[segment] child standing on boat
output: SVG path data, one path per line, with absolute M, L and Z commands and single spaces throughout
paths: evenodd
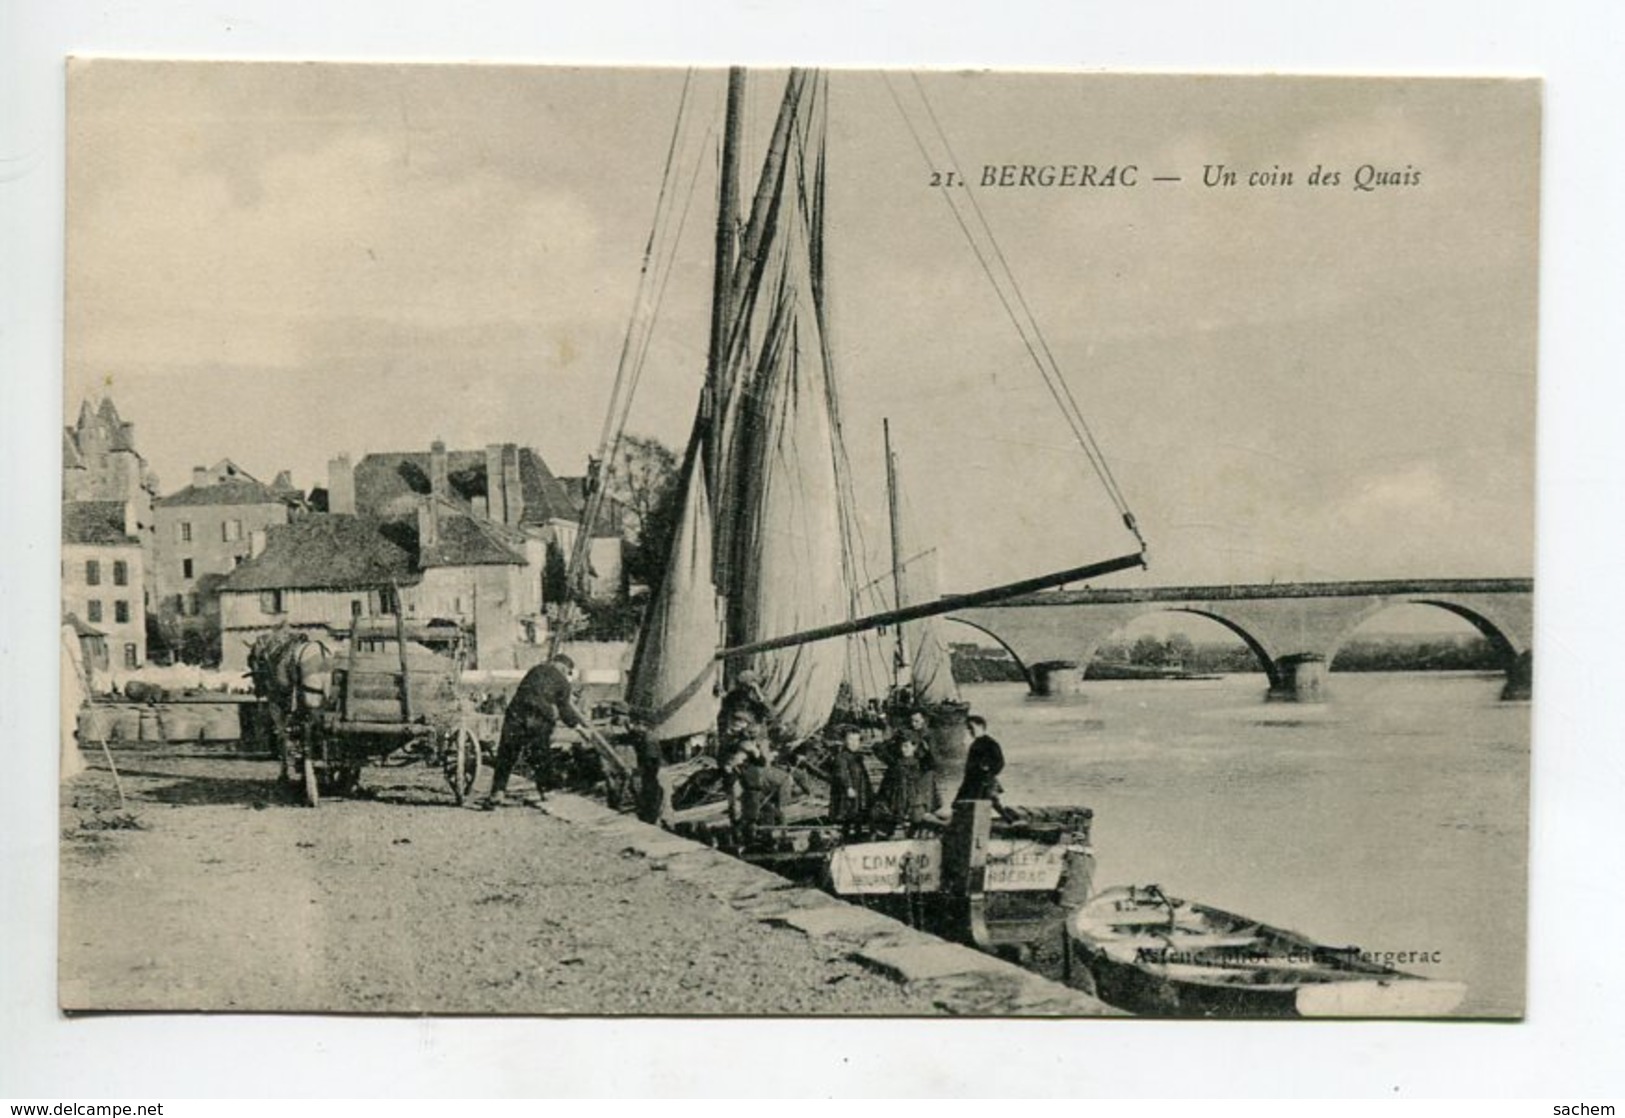
M 940 805 L 940 795 L 937 788 L 934 759 L 924 736 L 924 716 L 916 710 L 911 717 L 911 725 L 882 747 L 887 766 L 878 797 L 878 814 L 896 824 L 902 823 L 911 834 L 926 816 L 935 812 Z
M 867 823 L 874 801 L 874 791 L 862 750 L 862 737 L 860 728 L 854 725 L 843 726 L 841 745 L 830 766 L 830 818 L 841 825 L 843 837 L 850 838 L 857 829 Z

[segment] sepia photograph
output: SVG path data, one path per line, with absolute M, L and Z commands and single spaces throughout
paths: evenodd
M 1522 1019 L 1527 1002 L 1542 83 L 1534 78 L 222 61 L 80 57 L 67 63 L 60 650 L 62 694 L 57 992 L 62 1011 L 574 1016 Z

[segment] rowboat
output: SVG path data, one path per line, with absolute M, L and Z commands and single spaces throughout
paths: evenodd
M 1069 916 L 1065 940 L 1067 973 L 1070 981 L 1118 1007 L 1143 1015 L 1201 1017 L 1435 1017 L 1450 1014 L 1466 995 L 1465 983 L 1427 978 L 1394 969 L 1356 947 L 1330 948 L 1298 933 L 1266 925 L 1229 912 L 1167 896 L 1158 885 L 1111 887 L 1097 894 Z

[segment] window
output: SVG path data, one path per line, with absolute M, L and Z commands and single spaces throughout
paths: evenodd
M 182 559 L 182 575 L 184 579 L 191 579 L 194 575 L 194 570 L 193 559 L 189 558 Z
M 114 603 L 114 619 L 115 623 L 127 624 L 130 620 L 130 612 L 128 600 L 116 600 Z
M 262 613 L 270 615 L 280 614 L 284 612 L 282 593 L 280 590 L 273 589 L 260 591 L 260 608 Z
M 87 602 L 87 620 L 92 623 L 99 623 L 102 619 L 102 603 L 98 600 L 92 599 Z
M 351 614 L 352 618 L 356 618 L 362 616 L 363 610 L 363 604 L 361 600 L 357 599 L 352 599 L 351 604 Z
M 245 557 L 241 555 L 235 555 L 233 558 L 233 564 L 234 568 L 242 565 L 245 559 Z
M 200 611 L 200 604 L 199 595 L 195 592 L 190 592 L 185 595 L 185 613 L 190 616 L 196 616 Z
M 177 542 L 187 543 L 192 541 L 192 526 L 190 522 L 182 521 L 176 523 L 176 538 Z
M 85 580 L 87 585 L 95 586 L 100 584 L 100 564 L 98 560 L 86 560 L 85 567 Z
M 112 572 L 114 586 L 128 586 L 128 564 L 124 561 L 114 561 Z
M 222 542 L 234 542 L 242 539 L 242 521 L 238 519 L 222 521 Z
M 138 652 L 137 645 L 133 643 L 126 643 L 124 646 L 124 667 L 132 669 L 138 667 Z

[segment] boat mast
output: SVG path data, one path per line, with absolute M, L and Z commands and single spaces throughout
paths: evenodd
M 705 384 L 698 418 L 699 430 L 698 447 L 702 455 L 708 501 L 715 519 L 713 525 L 712 574 L 718 601 L 718 647 L 728 645 L 732 571 L 728 547 L 718 546 L 727 534 L 722 507 L 728 451 L 723 439 L 724 418 L 731 386 L 725 383 L 734 329 L 739 227 L 739 168 L 745 89 L 745 70 L 738 66 L 729 68 L 721 150 L 717 216 L 714 247 L 713 298 Z M 722 664 L 723 686 L 732 684 L 728 664 Z
M 718 462 L 714 463 L 719 491 L 713 506 L 716 536 L 714 560 L 723 621 L 721 646 L 742 644 L 744 625 L 742 596 L 737 585 L 741 572 L 753 568 L 756 557 L 747 550 L 751 545 L 740 536 L 738 497 L 741 463 L 748 460 L 753 424 L 746 421 L 739 430 L 721 428 L 733 422 L 733 396 L 742 386 L 727 382 L 739 344 L 740 324 L 748 319 L 765 265 L 764 250 L 779 210 L 774 200 L 783 180 L 795 122 L 806 78 L 805 72 L 792 68 L 749 210 L 731 249 L 732 273 L 727 287 L 729 303 L 724 312 L 721 350 L 710 355 L 718 370 L 719 411 L 715 419 Z M 734 149 L 733 160 L 738 164 L 739 132 L 737 119 L 724 143 Z M 728 685 L 743 663 L 724 661 L 724 682 Z M 743 98 L 743 74 L 740 70 L 740 102 Z
M 889 435 L 889 418 L 883 418 L 883 430 L 891 546 L 891 569 L 894 595 L 893 600 L 895 608 L 901 610 L 905 605 L 900 509 L 896 475 L 896 462 Z M 900 622 L 897 627 L 894 660 L 894 685 L 899 691 L 909 681 L 910 672 L 908 644 L 903 627 Z
M 729 69 L 720 165 L 719 203 L 715 234 L 713 294 L 705 387 L 702 398 L 700 422 L 702 426 L 708 496 L 715 509 L 721 483 L 721 450 L 719 435 L 724 376 L 731 334 L 738 227 L 738 180 L 740 136 L 746 75 L 740 66 Z M 715 559 L 718 587 L 726 588 L 726 556 L 719 551 Z

